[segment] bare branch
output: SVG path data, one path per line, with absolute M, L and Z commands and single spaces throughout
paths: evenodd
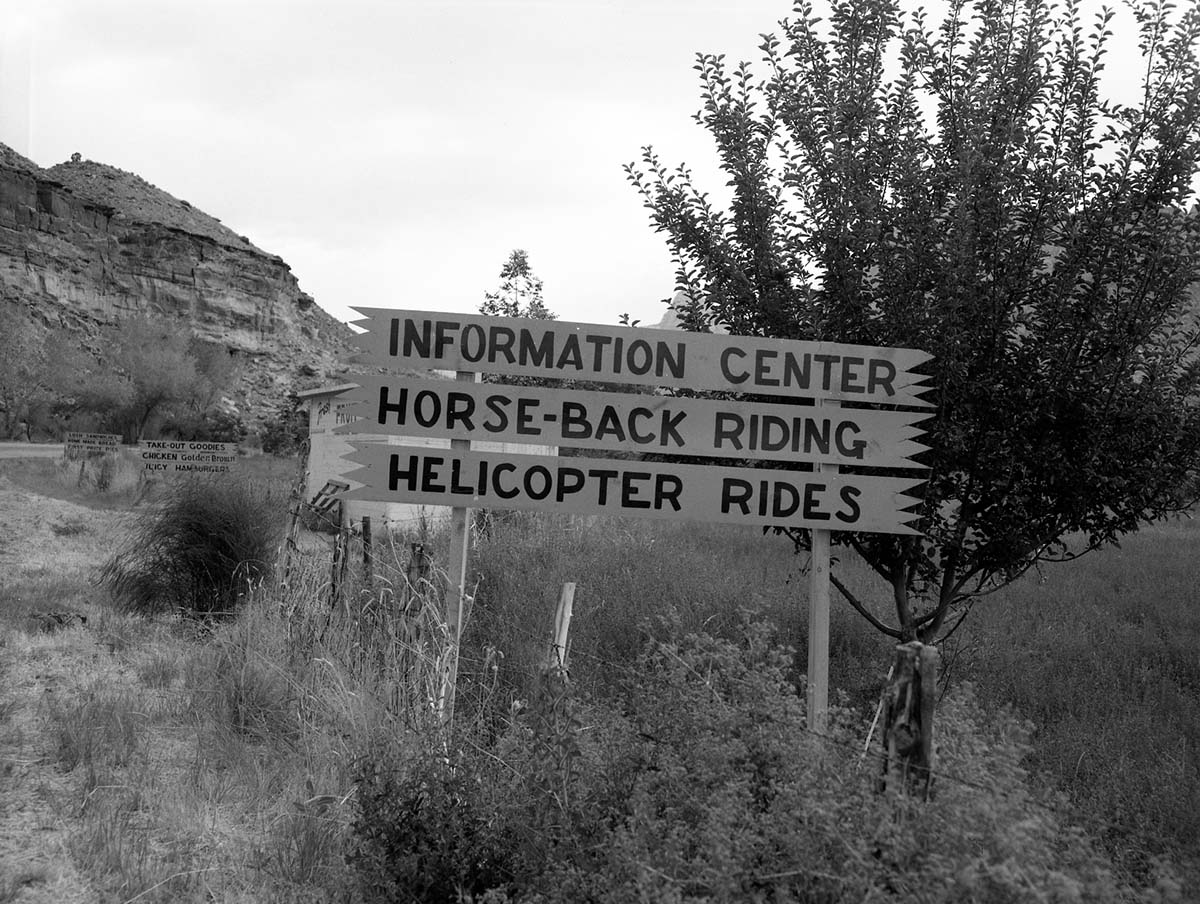
M 830 574 L 830 581 L 857 612 L 861 615 L 875 628 L 886 635 L 899 639 L 901 635 L 899 630 L 889 627 L 878 619 L 865 607 L 836 575 Z

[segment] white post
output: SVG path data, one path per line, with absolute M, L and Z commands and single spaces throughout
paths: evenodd
M 811 552 L 809 590 L 807 711 L 809 730 L 824 734 L 828 722 L 829 674 L 830 587 L 830 530 L 814 528 L 811 532 Z M 837 466 L 817 464 L 814 469 L 817 474 L 837 472 Z M 839 407 L 839 403 L 824 400 L 819 403 L 818 408 Z
M 547 661 L 547 669 L 566 668 L 566 653 L 570 623 L 572 616 L 573 602 L 576 586 L 576 582 L 565 582 L 562 588 L 558 605 L 556 611 L 554 633 Z
M 450 540 L 450 549 L 448 561 L 448 585 L 446 589 L 446 611 L 445 615 L 448 647 L 444 661 L 440 713 L 443 723 L 448 725 L 452 722 L 460 640 L 462 631 L 462 624 L 470 546 L 470 526 L 471 510 L 464 507 L 455 507 L 451 509 Z M 451 439 L 451 450 L 470 450 L 470 440 Z M 456 375 L 457 381 L 474 382 L 477 374 L 460 370 Z

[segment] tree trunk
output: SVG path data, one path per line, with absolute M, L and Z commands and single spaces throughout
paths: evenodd
M 904 792 L 916 792 L 928 799 L 933 765 L 933 725 L 939 657 L 937 649 L 914 640 L 897 646 L 897 654 L 892 681 L 886 692 L 884 729 L 882 739 L 885 755 L 880 791 L 889 787 Z

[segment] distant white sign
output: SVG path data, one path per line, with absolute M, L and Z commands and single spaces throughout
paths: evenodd
M 186 472 L 199 473 L 228 473 L 238 458 L 238 447 L 236 443 L 196 441 L 147 440 L 138 445 L 138 454 L 146 471 L 168 473 Z
M 68 432 L 65 437 L 64 451 L 67 458 L 77 458 L 90 454 L 99 454 L 115 452 L 119 449 L 121 439 L 119 435 L 95 433 Z

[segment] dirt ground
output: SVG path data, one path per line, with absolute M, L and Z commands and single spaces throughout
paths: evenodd
M 38 625 L 0 620 L 0 817 L 0 902 L 54 902 L 58 904 L 97 901 L 97 893 L 75 867 L 68 850 L 69 823 L 80 805 L 76 776 L 62 770 L 45 715 L 49 701 L 81 693 L 85 685 L 107 678 L 120 681 L 120 666 L 86 625 L 77 622 L 56 631 L 40 630 Z M 12 594 L 45 581 L 67 582 L 88 574 L 102 559 L 120 515 L 25 491 L 0 472 L 0 574 Z M 94 606 L 75 603 L 62 606 L 95 618 Z M 21 605 L 20 596 L 5 594 L 0 600 L 8 606 Z
M 111 858 L 122 856 L 123 838 L 93 838 L 104 830 L 105 801 L 120 793 L 166 796 L 180 786 L 182 769 L 195 759 L 196 738 L 187 738 L 177 722 L 144 713 L 139 756 L 146 757 L 145 776 L 155 787 L 97 785 L 90 768 L 65 766 L 61 713 L 76 712 L 83 701 L 126 695 L 150 711 L 168 696 L 148 688 L 139 671 L 158 653 L 178 652 L 185 662 L 193 645 L 172 626 L 116 613 L 94 582 L 100 565 L 120 547 L 127 529 L 148 504 L 139 482 L 129 491 L 97 495 L 54 462 L 0 458 L 0 904 L 70 904 L 173 900 L 171 881 L 207 870 L 190 869 L 186 846 L 201 845 L 207 863 L 220 862 L 206 888 L 223 888 L 213 900 L 256 900 L 224 865 L 237 862 L 237 844 L 229 845 L 232 854 L 210 855 L 206 845 L 222 850 L 241 828 L 213 815 L 212 824 L 168 837 L 154 824 L 145 844 L 182 855 L 154 860 L 154 872 L 129 894 L 114 891 L 129 871 L 112 867 Z M 290 478 L 294 464 L 253 461 L 247 464 L 273 479 Z M 301 546 L 329 555 L 326 536 L 301 532 Z M 130 512 L 134 497 L 144 500 Z M 168 875 L 178 861 L 180 872 Z

